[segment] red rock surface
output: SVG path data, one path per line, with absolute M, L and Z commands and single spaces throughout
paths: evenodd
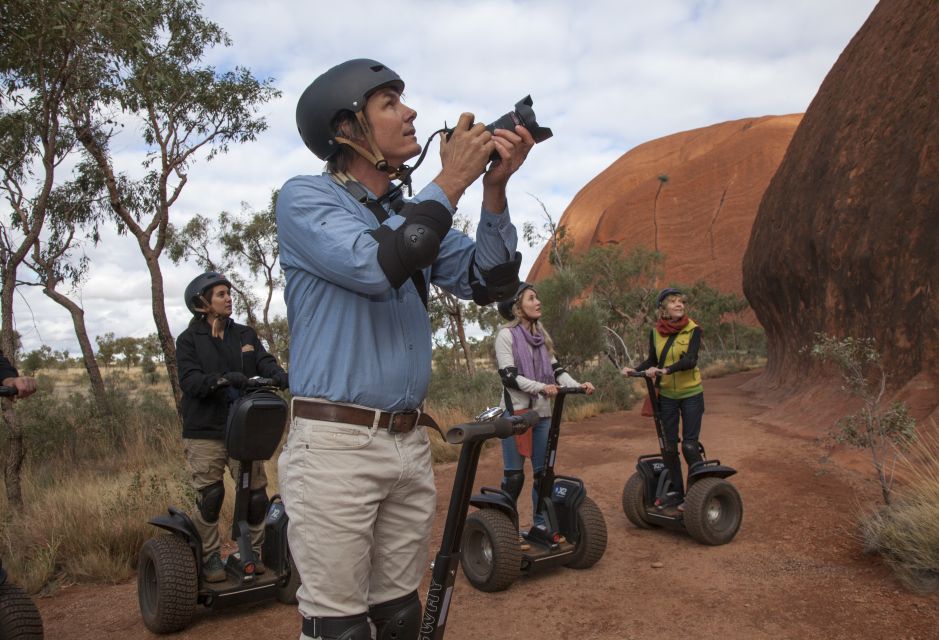
M 760 199 L 781 159 L 801 118 L 801 114 L 742 119 L 675 134 L 643 144 L 626 153 L 578 192 L 559 221 L 574 242 L 574 253 L 581 253 L 596 245 L 619 244 L 626 252 L 639 244 L 665 253 L 663 283 L 692 283 L 700 278 L 719 290 L 743 295 L 741 262 Z M 535 282 L 552 273 L 544 250 L 527 276 Z
M 924 0 L 897 0 L 880 3 L 840 56 L 809 107 L 760 206 L 744 262 L 744 290 L 768 336 L 769 362 L 762 384 L 790 387 L 799 384 L 812 361 L 800 349 L 814 340 L 814 332 L 876 338 L 893 387 L 921 419 L 930 415 L 939 419 L 939 153 L 939 2 Z M 817 369 L 807 380 L 831 373 Z

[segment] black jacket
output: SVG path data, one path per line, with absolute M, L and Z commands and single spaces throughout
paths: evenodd
M 202 321 L 194 322 L 178 336 L 176 345 L 179 381 L 183 392 L 181 407 L 183 423 L 183 437 L 199 439 L 223 439 L 231 399 L 228 385 L 219 386 L 219 379 L 228 371 L 239 371 L 249 378 L 254 376 L 271 377 L 285 372 L 273 356 L 265 350 L 254 329 L 229 320 L 224 339 L 212 338 L 208 324 Z

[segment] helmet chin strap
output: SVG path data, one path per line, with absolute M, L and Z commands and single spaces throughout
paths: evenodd
M 369 150 L 347 138 L 342 136 L 335 136 L 335 140 L 350 147 L 373 165 L 375 169 L 384 172 L 390 180 L 401 180 L 400 184 L 394 186 L 378 201 L 394 199 L 403 187 L 407 187 L 409 197 L 413 195 L 411 183 L 411 175 L 423 162 L 432 139 L 440 133 L 449 133 L 450 129 L 444 128 L 434 132 L 428 139 L 417 161 L 413 167 L 403 164 L 399 167 L 392 167 L 383 156 L 374 141 L 371 129 L 363 112 L 359 111 L 354 114 L 364 134 Z M 341 180 L 343 184 L 348 180 Z

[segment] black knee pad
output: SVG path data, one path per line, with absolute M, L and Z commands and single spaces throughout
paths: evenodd
M 225 490 L 223 482 L 219 481 L 203 488 L 199 492 L 199 496 L 197 500 L 197 506 L 203 518 L 208 522 L 212 523 L 217 522 L 222 505 L 224 500 Z
M 700 449 L 700 445 L 698 440 L 686 440 L 682 442 L 681 447 L 682 453 L 689 467 L 693 464 L 702 460 Z
M 516 503 L 524 485 L 524 470 L 505 470 L 501 486 L 502 490 L 508 493 Z
M 422 609 L 420 600 L 416 591 L 393 600 L 371 606 L 369 610 L 369 615 L 376 627 L 376 640 L 416 640 L 419 634 L 422 615 Z
M 367 615 L 363 613 L 351 616 L 333 617 L 324 617 L 304 618 L 302 625 L 303 634 L 312 638 L 320 638 L 324 640 L 371 640 L 371 628 L 369 624 Z
M 250 491 L 248 505 L 246 520 L 251 525 L 257 525 L 264 521 L 268 506 L 269 500 L 265 488 Z

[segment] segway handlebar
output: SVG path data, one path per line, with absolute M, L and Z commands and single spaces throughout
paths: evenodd
M 0 397 L 12 397 L 18 394 L 16 387 L 10 386 L 0 386 Z
M 558 395 L 579 394 L 583 394 L 587 392 L 583 387 L 577 386 L 566 386 L 558 388 Z
M 645 375 L 645 371 L 633 371 L 629 373 L 628 372 L 627 377 L 648 377 Z
M 455 426 L 449 429 L 446 434 L 446 441 L 451 444 L 463 444 L 495 437 L 502 438 L 520 434 L 537 423 L 541 419 L 536 411 L 532 410 L 521 415 L 501 417 L 490 422 L 470 423 Z
M 247 388 L 275 387 L 277 386 L 273 379 L 257 376 L 248 379 Z

